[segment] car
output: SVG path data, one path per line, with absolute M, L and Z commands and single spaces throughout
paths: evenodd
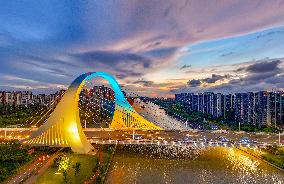
M 135 135 L 131 134 L 130 136 L 132 136 L 134 140 L 142 140 L 143 139 L 142 135 L 138 134 L 133 134 Z
M 216 140 L 211 139 L 207 142 L 210 144 L 217 144 L 219 142 Z
M 201 142 L 206 142 L 207 140 L 207 139 L 204 135 L 203 139 L 202 137 L 198 139 L 197 140 Z
M 247 137 L 242 137 L 239 142 L 242 144 L 248 144 L 252 143 L 252 140 Z
M 182 142 L 187 143 L 193 141 L 191 137 L 187 136 L 185 136 L 182 141 Z
M 212 126 L 210 127 L 212 131 L 215 131 L 219 129 L 218 126 L 214 125 L 210 125 Z
M 225 137 L 222 137 L 222 136 L 218 138 L 219 141 L 224 143 L 229 142 L 230 142 L 230 139 L 229 139 Z

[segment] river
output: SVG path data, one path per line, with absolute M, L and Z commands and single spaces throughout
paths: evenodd
M 117 149 L 107 176 L 106 181 L 107 184 L 132 184 L 136 183 L 143 184 L 150 184 L 169 183 L 180 184 L 184 183 L 189 184 L 241 184 L 245 183 L 266 184 L 284 184 L 284 173 L 265 163 L 250 156 L 235 148 L 211 148 L 202 150 L 188 150 L 184 149 L 179 151 L 167 150 L 167 148 L 151 148 L 147 151 L 148 148 L 141 149 L 136 147 L 136 148 L 127 149 L 123 148 Z M 187 154 L 178 154 L 176 152 L 187 152 Z

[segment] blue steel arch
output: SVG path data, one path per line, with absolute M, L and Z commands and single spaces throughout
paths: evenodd
M 114 77 L 113 77 L 109 74 L 105 72 L 89 72 L 91 73 L 86 73 L 81 75 L 75 79 L 72 83 L 70 87 L 74 86 L 78 86 L 84 82 L 84 83 L 92 78 L 99 77 L 100 77 L 108 81 L 111 86 L 112 90 L 113 89 L 115 97 L 115 104 L 116 104 L 125 108 L 132 109 L 132 107 L 128 102 L 124 95 L 120 86 Z

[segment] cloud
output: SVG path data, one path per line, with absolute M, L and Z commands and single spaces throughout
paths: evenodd
M 23 78 L 15 76 L 10 75 L 6 75 L 2 77 L 4 80 L 13 81 L 19 81 L 32 83 L 36 83 L 39 82 L 31 79 L 29 79 Z
M 197 79 L 191 79 L 193 80 L 189 80 L 187 84 L 191 87 L 196 87 L 201 85 L 201 81 Z
M 72 54 L 72 56 L 73 56 L 80 60 L 82 64 L 84 64 L 88 66 L 92 66 L 97 63 L 101 64 L 105 64 L 109 66 L 117 66 L 127 64 L 139 67 L 145 68 L 149 68 L 151 64 L 151 60 L 147 58 L 137 54 L 122 52 L 102 51 L 91 51 L 89 52 L 80 53 Z
M 240 1 L 220 1 L 216 2 L 211 0 L 197 1 L 179 0 L 181 1 L 166 0 L 161 3 L 157 1 L 141 1 L 137 0 L 125 1 L 71 1 L 73 2 L 44 0 L 40 2 L 4 1 L 0 3 L 0 20 L 1 24 L 0 37 L 0 56 L 1 64 L 0 73 L 7 75 L 16 75 L 20 77 L 52 84 L 69 84 L 79 74 L 91 71 L 106 71 L 118 77 L 121 83 L 128 81 L 135 81 L 144 77 L 146 81 L 154 81 L 152 85 L 166 83 L 166 77 L 170 74 L 180 75 L 190 64 L 186 63 L 179 65 L 175 64 L 181 56 L 189 51 L 181 52 L 186 46 L 209 40 L 219 39 L 241 35 L 283 25 L 284 21 L 284 3 L 280 1 L 250 1 L 246 2 Z M 219 74 L 211 77 L 200 83 L 214 83 L 221 80 L 218 75 L 225 75 Z M 164 82 L 161 78 L 151 79 L 156 73 L 164 77 Z M 0 84 L 4 83 L 6 79 L 1 79 Z
M 143 55 L 124 52 L 108 51 L 99 51 L 95 50 L 97 51 L 92 51 L 80 53 L 70 54 L 70 56 L 74 57 L 75 63 L 83 68 L 96 70 L 97 68 L 102 71 L 106 71 L 111 73 L 121 79 L 131 78 L 135 78 L 143 76 L 145 71 L 151 70 L 152 65 L 153 61 L 149 58 Z
M 41 59 L 40 58 L 37 60 L 24 60 L 22 65 L 30 66 L 30 67 L 43 72 L 46 72 L 52 75 L 67 77 L 72 77 L 73 75 L 68 73 L 68 71 L 66 71 L 66 68 L 68 68 L 68 64 L 66 63 L 55 62 L 55 63 L 51 65 L 50 63 L 52 62 L 51 60 Z M 46 62 L 41 62 L 44 61 Z M 72 67 L 74 67 L 73 65 Z
M 212 74 L 212 76 L 208 78 L 203 79 L 200 81 L 207 83 L 214 83 L 221 80 L 226 79 L 227 79 L 231 76 L 227 74 L 228 75 L 225 75 L 221 76 L 223 75 Z
M 47 91 L 48 89 L 54 92 L 57 89 L 66 89 L 67 87 L 67 86 L 63 84 L 46 82 L 38 81 L 31 79 L 23 78 L 18 76 L 8 75 L 0 75 L 0 79 L 5 82 L 3 82 L 1 83 L 0 88 L 2 90 L 14 90 L 12 91 L 21 90 L 34 90 L 43 93 L 48 93 Z
M 230 78 L 230 75 L 226 74 L 228 75 L 222 75 L 212 74 L 212 76 L 207 78 L 199 79 L 195 79 L 189 80 L 187 84 L 188 84 L 189 87 L 198 87 L 202 85 L 200 84 L 213 84 L 217 82 L 218 81 L 222 81 L 222 80 Z
M 271 61 L 264 61 L 258 62 L 248 66 L 249 67 L 241 68 L 237 69 L 237 71 L 246 71 L 252 73 L 262 73 L 271 72 L 279 70 L 279 67 L 278 67 L 281 62 L 280 60 L 273 60 Z
M 233 54 L 233 52 L 227 52 L 229 53 L 225 53 L 221 54 L 221 57 L 224 57 L 229 56 Z
M 171 90 L 172 93 L 189 92 L 195 92 L 195 93 L 208 91 L 228 93 L 245 92 L 265 90 L 284 90 L 284 76 L 283 59 L 264 59 L 257 61 L 253 61 L 241 64 L 243 66 L 235 65 L 230 65 L 231 69 L 230 74 L 219 75 L 217 74 L 212 74 L 212 76 L 198 79 L 189 80 L 187 85 L 182 86 L 178 89 Z M 221 73 L 229 71 L 227 70 L 222 71 L 222 68 L 226 70 L 226 67 L 216 66 L 216 68 L 210 69 Z M 201 69 L 206 73 L 210 72 L 210 70 L 205 69 Z M 196 72 L 198 73 L 198 69 Z
M 147 52 L 145 52 L 145 55 L 148 55 L 154 58 L 163 59 L 172 57 L 178 50 L 178 48 L 176 47 L 167 47 L 163 48 L 157 48 Z
M 189 68 L 192 66 L 190 65 L 183 65 L 180 69 L 180 70 L 184 69 Z
M 231 84 L 243 86 L 250 85 L 256 85 L 265 83 L 265 85 L 271 85 L 271 88 L 275 83 L 275 79 L 283 78 L 282 77 L 282 75 L 284 71 L 279 65 L 283 62 L 279 60 L 273 60 L 263 61 L 263 60 L 254 63 L 246 67 L 236 70 L 239 71 L 243 71 L 247 72 L 247 75 L 238 79 L 230 81 Z
M 137 80 L 139 81 L 134 81 L 133 84 L 140 84 L 146 87 L 148 87 L 153 86 L 154 82 L 153 81 L 143 80 Z

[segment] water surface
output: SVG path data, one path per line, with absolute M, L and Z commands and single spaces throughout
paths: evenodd
M 239 150 L 231 148 L 212 148 L 204 150 L 198 151 L 195 153 L 190 153 L 194 157 L 185 159 L 179 158 L 167 158 L 167 156 L 159 157 L 149 154 L 145 154 L 145 148 L 143 152 L 121 149 L 117 150 L 107 177 L 106 182 L 108 184 L 131 184 L 135 183 L 144 184 L 148 184 L 153 183 L 157 184 L 162 183 L 171 183 L 180 184 L 184 183 L 201 184 L 243 184 L 241 183 L 270 184 L 275 183 L 280 184 L 284 183 L 284 172 L 280 171 L 269 165 L 246 154 Z

